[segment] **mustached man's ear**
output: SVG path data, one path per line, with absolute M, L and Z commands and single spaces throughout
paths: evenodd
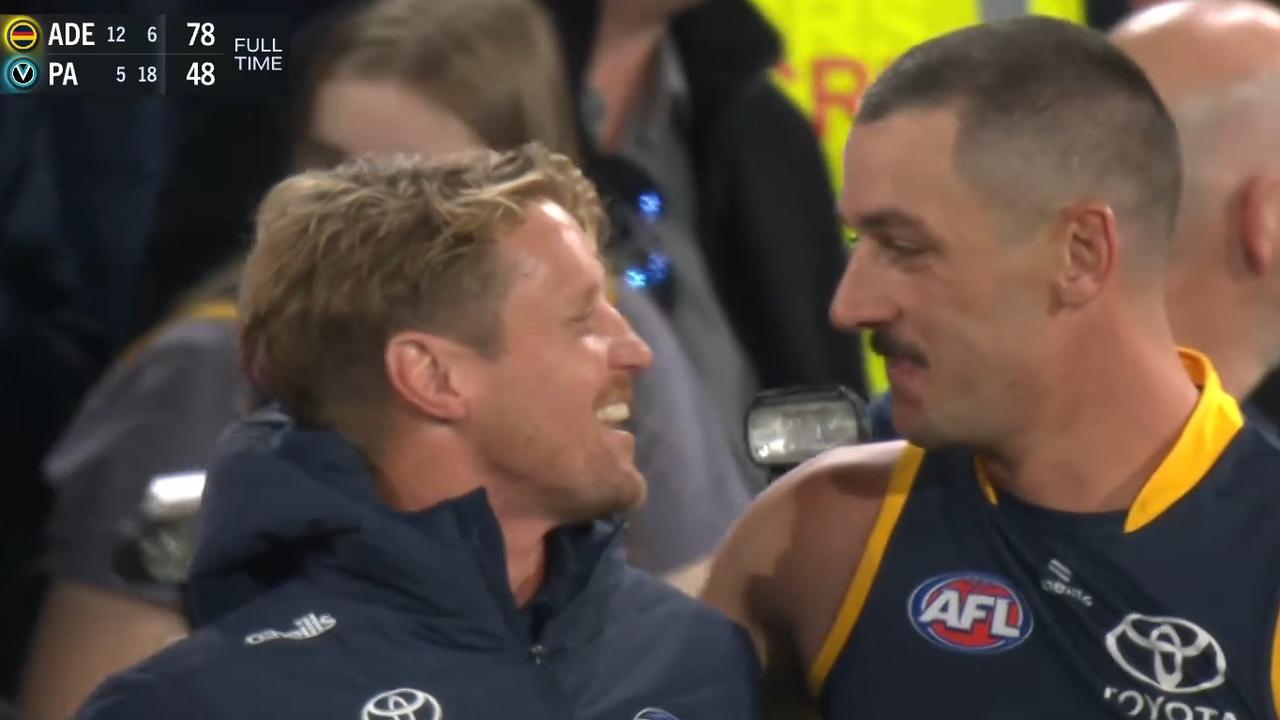
M 456 422 L 467 418 L 469 405 L 461 375 L 465 374 L 465 348 L 445 338 L 421 332 L 407 331 L 394 335 L 386 345 L 384 358 L 388 378 L 393 392 L 400 401 L 429 416 L 443 422 Z
M 1065 307 L 1076 307 L 1084 304 L 1100 292 L 1113 272 L 1116 259 L 1118 241 L 1114 212 L 1109 206 L 1100 203 L 1086 202 L 1073 205 L 1062 210 L 1060 229 L 1061 244 L 1055 290 L 1058 302 Z
M 1239 198 L 1240 218 L 1239 237 L 1246 266 L 1252 275 L 1265 276 L 1270 274 L 1275 263 L 1280 239 L 1280 178 L 1273 176 L 1254 176 L 1246 182 Z

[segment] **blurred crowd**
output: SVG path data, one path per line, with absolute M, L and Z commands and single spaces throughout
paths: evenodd
M 942 31 L 930 23 L 949 12 L 958 24 L 1040 10 L 1034 2 L 840 3 L 906 32 L 900 48 L 866 39 L 867 58 L 840 61 L 838 27 L 820 30 L 833 2 L 745 0 L 372 0 L 307 2 L 55 1 L 38 12 L 277 13 L 292 18 L 292 96 L 261 98 L 5 98 L 0 101 L 0 181 L 11 189 L 0 212 L 0 404 L 7 458 L 0 517 L 0 584 L 7 600 L 0 618 L 0 698 L 35 720 L 68 719 L 103 678 L 156 652 L 188 629 L 182 581 L 126 572 L 121 545 L 139 525 L 148 484 L 159 476 L 202 472 L 222 429 L 272 400 L 237 353 L 238 293 L 255 211 L 268 187 L 293 172 L 329 167 L 372 152 L 441 155 L 484 147 L 507 151 L 535 141 L 578 162 L 604 198 L 609 230 L 601 242 L 615 307 L 653 351 L 654 367 L 638 376 L 628 421 L 636 437 L 636 463 L 650 483 L 647 503 L 627 519 L 626 543 L 630 564 L 676 582 L 713 549 L 771 477 L 751 460 L 743 420 L 758 392 L 774 388 L 844 386 L 871 400 L 886 390 L 878 360 L 861 337 L 833 329 L 828 309 L 848 256 L 849 242 L 835 208 L 840 148 L 862 84 L 907 46 Z M 1280 417 L 1280 381 L 1266 379 L 1280 333 L 1280 310 L 1244 312 L 1260 295 L 1236 280 L 1263 265 L 1258 248 L 1222 262 L 1222 249 L 1193 239 L 1220 234 L 1216 205 L 1249 147 L 1224 147 L 1221 137 L 1280 132 L 1280 127 L 1255 128 L 1215 104 L 1214 87 L 1231 88 L 1230 104 L 1280 104 L 1280 59 L 1272 60 L 1267 81 L 1241 88 L 1235 76 L 1203 73 L 1168 40 L 1149 40 L 1137 29 L 1127 43 L 1173 108 L 1191 162 L 1214 168 L 1187 176 L 1195 212 L 1170 273 L 1170 307 L 1179 341 L 1210 352 L 1228 388 L 1260 418 Z M 1127 1 L 1059 2 L 1056 13 L 1106 31 L 1133 9 Z M 1280 309 L 1280 295 L 1270 287 L 1261 296 Z M 1263 351 L 1231 344 L 1246 336 Z

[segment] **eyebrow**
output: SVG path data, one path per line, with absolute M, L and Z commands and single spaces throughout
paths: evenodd
M 889 207 L 876 209 L 846 218 L 848 225 L 860 234 L 877 235 L 881 236 L 895 232 L 908 231 L 918 233 L 930 239 L 936 239 L 940 236 L 931 229 L 926 221 L 918 216 L 896 208 Z
M 592 303 L 597 294 L 607 285 L 609 276 L 609 267 L 605 263 L 605 257 L 598 250 L 594 256 L 601 263 L 602 273 L 600 277 L 593 277 L 590 283 L 574 289 L 569 295 L 572 299 L 573 308 L 580 307 Z

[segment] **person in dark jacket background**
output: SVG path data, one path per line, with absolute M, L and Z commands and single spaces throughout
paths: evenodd
M 628 415 L 633 376 L 651 363 L 651 352 L 609 301 L 595 239 L 603 217 L 594 191 L 567 158 L 527 145 L 510 153 L 476 152 L 430 163 L 407 158 L 365 160 L 285 179 L 265 197 L 241 285 L 241 346 L 247 369 L 286 413 L 262 413 L 224 435 L 209 470 L 200 543 L 191 573 L 189 605 L 196 633 L 102 686 L 82 709 L 81 718 L 232 717 L 599 718 L 757 718 L 759 668 L 746 632 L 709 608 L 625 564 L 614 516 L 643 502 L 646 483 L 634 464 L 634 437 L 619 428 Z
M 840 383 L 866 393 L 857 339 L 837 334 L 827 322 L 827 307 L 846 257 L 826 167 L 811 125 L 771 81 L 768 73 L 781 56 L 778 35 L 747 0 L 540 0 L 556 19 L 589 147 L 587 171 L 611 201 L 639 206 L 660 250 L 670 258 L 673 289 L 668 313 L 708 386 L 733 440 L 746 458 L 741 418 L 759 388 Z

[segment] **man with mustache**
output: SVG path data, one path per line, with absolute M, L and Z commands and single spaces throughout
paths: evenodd
M 633 377 L 652 363 L 651 351 L 610 302 L 597 244 L 603 214 L 593 188 L 564 156 L 527 146 L 507 153 L 479 151 L 430 162 L 415 158 L 370 159 L 287 178 L 269 192 L 258 212 L 256 238 L 241 280 L 240 349 L 250 373 L 287 414 L 263 413 L 224 434 L 208 473 L 200 542 L 189 579 L 192 635 L 103 685 L 81 710 L 84 718 L 507 718 L 754 718 L 759 674 L 747 634 L 711 609 L 627 565 L 616 516 L 643 502 L 646 482 L 634 465 L 634 438 L 625 429 Z
M 830 310 L 840 328 L 870 330 L 888 358 L 894 424 L 907 441 L 838 449 L 802 466 L 760 496 L 718 554 L 703 596 L 749 628 L 770 671 L 770 706 L 798 705 L 829 718 L 1025 718 L 1142 717 L 1243 719 L 1275 716 L 1274 630 L 1280 609 L 1280 446 L 1245 420 L 1206 356 L 1176 345 L 1164 304 L 1164 280 L 1181 189 L 1179 146 L 1174 122 L 1141 69 L 1096 31 L 1044 18 L 1021 18 L 959 30 L 914 48 L 887 69 L 865 96 L 848 141 L 840 213 L 860 237 Z

